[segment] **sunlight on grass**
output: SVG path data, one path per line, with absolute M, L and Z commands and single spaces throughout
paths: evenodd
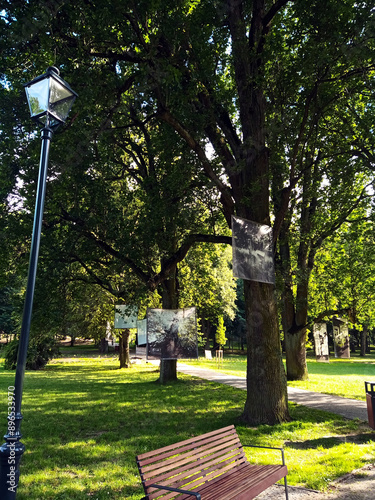
M 239 418 L 243 410 L 246 395 L 244 391 L 179 374 L 179 381 L 168 386 L 157 385 L 158 371 L 154 366 L 146 364 L 136 365 L 127 370 L 118 370 L 118 359 L 107 358 L 75 358 L 73 362 L 53 361 L 41 372 L 27 372 L 25 378 L 22 433 L 26 451 L 22 460 L 20 485 L 17 499 L 26 500 L 123 499 L 141 500 L 143 493 L 135 461 L 135 455 L 234 423 L 243 443 L 284 447 L 289 471 L 288 482 L 292 485 L 300 485 L 322 490 L 335 478 L 369 462 L 375 453 L 374 434 L 363 422 L 345 420 L 335 415 L 290 404 L 293 421 L 282 425 L 247 428 L 240 424 Z M 6 389 L 14 380 L 14 373 L 0 369 L 0 418 L 6 431 Z M 249 450 L 249 460 L 274 462 L 280 458 L 272 452 L 264 454 Z

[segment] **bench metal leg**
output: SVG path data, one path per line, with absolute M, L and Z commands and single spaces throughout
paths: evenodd
M 285 475 L 284 480 L 285 490 L 286 500 L 288 500 L 289 497 L 288 496 L 287 478 Z

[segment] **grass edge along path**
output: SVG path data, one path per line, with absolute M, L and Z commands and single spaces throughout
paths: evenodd
M 53 361 L 42 372 L 26 372 L 24 392 L 22 433 L 26 449 L 22 462 L 18 500 L 128 499 L 139 500 L 144 496 L 135 462 L 135 455 L 234 423 L 242 442 L 284 447 L 289 471 L 288 484 L 323 490 L 335 479 L 374 460 L 375 446 L 373 441 L 375 434 L 364 422 L 346 420 L 335 415 L 290 404 L 292 422 L 271 427 L 245 428 L 239 421 L 246 397 L 245 391 L 179 374 L 179 381 L 166 387 L 155 383 L 158 371 L 154 366 L 143 364 L 124 370 L 118 370 L 118 360 L 107 358 L 77 358 L 72 361 Z M 13 382 L 15 373 L 0 369 L 0 421 L 6 431 L 6 390 Z M 271 451 L 256 453 L 256 460 L 272 462 L 280 458 Z
M 349 359 L 339 359 L 331 358 L 329 363 L 316 362 L 315 359 L 308 358 L 307 363 L 309 375 L 309 380 L 305 381 L 288 381 L 289 386 L 321 393 L 330 394 L 351 399 L 365 400 L 365 390 L 364 383 L 366 380 L 375 381 L 375 353 L 362 358 L 357 355 Z M 215 359 L 211 360 L 200 358 L 197 360 L 184 360 L 183 362 L 190 365 L 197 366 L 210 369 L 234 376 L 246 377 L 246 356 L 242 355 L 237 355 L 225 354 L 223 361 L 220 366 L 216 363 Z

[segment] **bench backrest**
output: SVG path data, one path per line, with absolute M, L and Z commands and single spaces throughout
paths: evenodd
M 136 458 L 146 497 L 151 500 L 157 497 L 164 498 L 172 498 L 178 494 L 149 487 L 155 483 L 182 489 L 193 490 L 199 486 L 240 465 L 247 461 L 235 428 L 231 425 L 227 427 L 192 438 L 137 456 Z

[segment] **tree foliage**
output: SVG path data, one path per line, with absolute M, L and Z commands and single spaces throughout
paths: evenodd
M 64 69 L 64 76 L 81 95 L 66 133 L 57 135 L 51 159 L 49 193 L 46 205 L 46 236 L 64 264 L 76 266 L 76 278 L 98 285 L 116 297 L 137 302 L 151 292 L 160 294 L 164 307 L 178 306 L 178 267 L 195 243 L 229 243 L 223 222 L 230 227 L 232 214 L 264 224 L 272 224 L 282 287 L 284 330 L 305 333 L 309 279 L 316 255 L 322 244 L 362 202 L 367 192 L 362 188 L 372 179 L 371 118 L 373 87 L 374 12 L 365 1 L 315 0 L 311 2 L 254 0 L 104 2 L 93 0 L 77 2 L 74 9 L 57 2 L 5 2 L 0 40 L 4 87 L 19 97 L 22 83 L 55 61 Z M 244 281 L 248 355 L 248 393 L 243 418 L 250 424 L 281 422 L 288 419 L 286 382 L 281 359 L 277 304 L 271 285 Z M 17 168 L 24 185 L 25 209 L 32 206 L 36 151 L 33 144 L 16 139 L 18 112 L 8 132 L 26 155 Z M 301 355 L 296 369 L 304 371 L 303 342 L 293 355 Z
M 334 234 L 358 206 L 364 206 L 369 193 L 365 186 L 373 181 L 373 148 L 371 142 L 371 110 L 373 106 L 373 41 L 374 19 L 373 12 L 368 15 L 368 3 L 334 2 L 311 2 L 308 6 L 296 1 L 294 9 L 287 9 L 284 16 L 279 18 L 279 30 L 273 31 L 269 46 L 278 57 L 270 69 L 278 78 L 269 80 L 269 106 L 272 111 L 268 115 L 271 146 L 275 152 L 271 157 L 272 195 L 275 212 L 274 230 L 279 231 L 278 264 L 281 286 L 282 320 L 287 353 L 287 370 L 289 379 L 307 379 L 305 351 L 306 328 L 308 321 L 308 300 L 310 280 L 316 257 L 325 239 Z M 332 12 L 337 20 L 332 31 Z M 277 217 L 284 212 L 287 205 L 289 210 L 284 217 Z
M 226 336 L 225 335 L 226 331 L 226 327 L 224 325 L 224 319 L 221 315 L 218 319 L 216 332 L 215 336 L 215 340 L 218 345 L 221 350 L 225 344 L 227 340 Z
M 58 348 L 56 344 L 55 339 L 48 334 L 40 334 L 31 336 L 27 352 L 26 369 L 35 370 L 41 369 L 45 367 L 49 360 L 53 359 L 58 353 Z M 17 358 L 19 342 L 19 338 L 16 338 L 6 345 L 4 349 L 4 367 L 8 370 L 15 370 L 17 366 Z
M 364 325 L 371 329 L 375 327 L 375 311 L 373 306 L 375 295 L 374 259 L 373 250 L 374 229 L 372 217 L 365 217 L 345 223 L 337 234 L 326 242 L 323 250 L 317 259 L 317 264 L 313 274 L 313 286 L 311 292 L 311 298 L 312 312 L 317 312 L 321 310 L 342 310 L 351 322 L 353 327 L 362 330 Z

